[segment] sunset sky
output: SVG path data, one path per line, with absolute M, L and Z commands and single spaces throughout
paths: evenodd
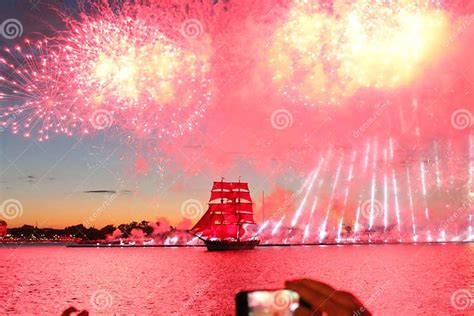
M 181 208 L 188 199 L 197 199 L 205 210 L 212 182 L 220 179 L 249 181 L 259 220 L 262 190 L 267 194 L 267 218 L 309 179 L 315 179 L 305 202 L 303 193 L 285 204 L 286 221 L 290 221 L 301 204 L 303 222 L 309 218 L 309 210 L 315 195 L 328 204 L 317 206 L 318 220 L 334 216 L 334 226 L 340 215 L 349 223 L 354 220 L 358 203 L 374 196 L 381 201 L 388 195 L 391 210 L 400 207 L 403 225 L 410 226 L 409 191 L 415 196 L 415 220 L 424 221 L 427 207 L 433 219 L 445 219 L 456 206 L 472 192 L 473 133 L 472 128 L 474 68 L 471 62 L 474 45 L 474 8 L 471 1 L 447 2 L 435 8 L 429 6 L 415 9 L 406 1 L 396 2 L 400 12 L 380 6 L 367 8 L 359 1 L 348 7 L 341 1 L 324 1 L 334 5 L 312 8 L 302 1 L 281 1 L 273 5 L 251 1 L 217 1 L 213 8 L 196 6 L 193 10 L 180 12 L 176 17 L 201 21 L 202 33 L 188 48 L 208 64 L 212 96 L 203 115 L 192 129 L 182 135 L 159 138 L 155 135 L 143 135 L 129 130 L 128 122 L 115 115 L 111 128 L 86 135 L 79 130 L 71 136 L 55 135 L 40 143 L 36 134 L 25 138 L 21 129 L 15 136 L 10 127 L 0 133 L 0 200 L 17 199 L 23 206 L 23 215 L 7 221 L 9 226 L 38 223 L 40 227 L 60 227 L 87 222 L 96 227 L 165 217 L 175 225 L 183 219 Z M 37 6 L 27 1 L 4 0 L 0 5 L 0 21 L 13 17 L 22 22 L 23 34 L 17 39 L 1 39 L 0 46 L 14 48 L 28 38 L 35 39 L 55 34 L 53 30 L 66 29 L 57 13 L 50 9 L 56 1 L 39 1 Z M 468 124 L 460 128 L 453 123 L 453 115 L 458 109 L 467 113 Z M 76 10 L 75 1 L 67 1 L 59 10 Z M 14 125 L 5 114 L 1 118 L 5 125 Z M 0 105 L 5 109 L 13 103 L 0 99 Z M 132 77 L 117 78 L 120 87 Z M 111 200 L 111 193 L 94 191 L 117 191 L 119 195 Z M 397 219 L 393 210 L 388 220 L 392 223 Z M 384 193 L 383 184 L 391 190 Z M 320 164 L 320 174 L 314 174 Z

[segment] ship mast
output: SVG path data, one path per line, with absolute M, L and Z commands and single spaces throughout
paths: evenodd
M 238 194 L 236 199 L 239 201 L 236 201 L 237 209 L 236 213 L 238 214 L 237 225 L 237 241 L 240 241 L 240 235 L 241 223 L 240 206 L 240 179 L 241 177 L 239 175 L 239 179 Z
M 221 177 L 221 197 L 220 202 L 221 200 L 221 205 L 225 204 L 224 203 L 223 193 L 224 191 L 223 192 L 224 184 L 224 177 Z M 225 219 L 224 212 L 221 208 L 221 225 L 224 225 Z

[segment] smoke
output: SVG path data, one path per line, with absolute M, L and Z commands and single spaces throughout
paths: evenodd
M 152 236 L 157 237 L 155 236 L 159 236 L 170 231 L 171 227 L 167 218 L 163 217 L 159 217 L 156 222 L 149 223 L 153 228 Z
M 137 228 L 133 228 L 135 229 L 132 229 L 130 235 L 130 239 L 136 242 L 138 242 L 142 243 L 145 235 L 143 231 L 143 230 Z
M 176 229 L 179 230 L 187 230 L 191 228 L 192 224 L 192 220 L 188 218 L 184 218 L 177 224 Z
M 195 237 L 187 232 L 192 222 L 188 219 L 181 221 L 176 228 L 171 226 L 166 218 L 161 217 L 155 222 L 149 222 L 147 227 L 141 228 L 136 227 L 131 229 L 129 234 L 125 233 L 121 230 L 117 228 L 113 233 L 106 236 L 105 242 L 109 243 L 120 244 L 151 245 L 174 245 L 201 244 L 196 241 L 192 242 Z M 144 232 L 149 230 L 149 233 Z
M 296 207 L 297 193 L 280 185 L 274 185 L 271 192 L 265 196 L 265 204 L 256 209 L 256 214 L 264 214 L 264 218 L 262 218 L 262 222 L 265 220 L 276 220 L 284 216 L 289 215 L 293 213 Z

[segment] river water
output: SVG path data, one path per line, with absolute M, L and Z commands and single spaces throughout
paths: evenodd
M 68 248 L 60 246 L 0 247 L 0 314 L 58 314 L 70 306 L 89 311 L 92 315 L 118 313 L 122 314 L 187 315 L 232 315 L 234 311 L 234 295 L 238 290 L 282 287 L 285 280 L 306 277 L 326 282 L 339 289 L 347 290 L 359 297 L 375 315 L 417 315 L 474 313 L 474 305 L 465 300 L 474 296 L 474 244 L 414 245 L 304 246 L 290 247 L 261 247 L 252 251 L 213 253 L 201 248 Z

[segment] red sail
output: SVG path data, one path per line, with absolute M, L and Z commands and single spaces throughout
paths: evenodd
M 209 210 L 212 215 L 216 217 L 214 218 L 220 218 L 217 216 L 222 216 L 222 214 L 236 214 L 235 205 L 228 203 L 230 204 L 210 204 L 209 206 Z
M 241 226 L 237 225 L 220 225 L 214 232 L 213 237 L 220 239 L 235 239 L 239 236 L 243 236 L 245 233 L 245 231 Z M 239 230 L 239 233 L 236 232 Z
M 213 201 L 219 199 L 223 199 L 233 201 L 235 197 L 234 192 L 228 191 L 212 191 L 211 194 L 211 196 L 209 201 Z
M 202 237 L 207 237 L 211 235 L 211 223 L 212 219 L 211 218 L 211 214 L 208 210 L 200 220 L 191 228 L 191 232 L 195 233 L 201 236 Z
M 227 212 L 215 211 L 210 207 L 203 217 L 190 231 L 198 235 L 202 238 L 220 238 L 218 239 L 236 238 L 237 234 L 237 215 L 233 214 L 228 214 Z
M 228 182 L 214 182 L 213 184 L 212 191 L 219 190 L 231 190 L 232 188 L 230 183 Z
M 233 185 L 234 189 L 244 190 L 249 191 L 248 183 L 242 182 L 234 182 Z
M 242 182 L 222 182 L 224 181 L 218 182 L 217 181 L 213 183 L 212 191 L 219 190 L 244 190 L 249 191 L 248 183 Z
M 210 228 L 210 237 L 218 238 L 220 239 L 237 238 L 238 221 L 239 219 L 236 213 L 235 205 L 231 204 L 210 204 L 208 211 L 211 217 Z
M 213 201 L 215 200 L 222 199 L 230 201 L 237 203 L 242 202 L 240 203 L 245 203 L 252 202 L 252 200 L 249 192 L 243 191 L 211 191 L 211 196 L 209 201 Z
M 239 213 L 238 215 L 240 219 L 240 223 L 247 223 L 251 224 L 255 223 L 253 218 L 253 214 L 245 213 Z
M 240 219 L 240 222 L 247 223 L 254 223 L 253 214 L 252 204 L 247 204 L 243 203 L 237 205 L 237 213 Z
M 233 194 L 234 192 L 235 199 L 239 199 L 235 201 L 238 203 L 239 201 L 243 203 L 248 202 L 252 202 L 252 200 L 249 192 L 243 191 L 234 191 Z
M 238 218 L 234 205 L 230 204 L 211 204 L 210 207 L 211 212 L 213 221 L 213 224 L 218 225 L 234 225 L 238 224 Z
M 221 219 L 223 223 L 228 224 L 237 224 L 239 219 L 237 214 L 223 214 Z
M 241 211 L 249 212 L 253 214 L 253 209 L 252 204 L 248 203 L 241 203 L 236 205 L 236 210 Z

